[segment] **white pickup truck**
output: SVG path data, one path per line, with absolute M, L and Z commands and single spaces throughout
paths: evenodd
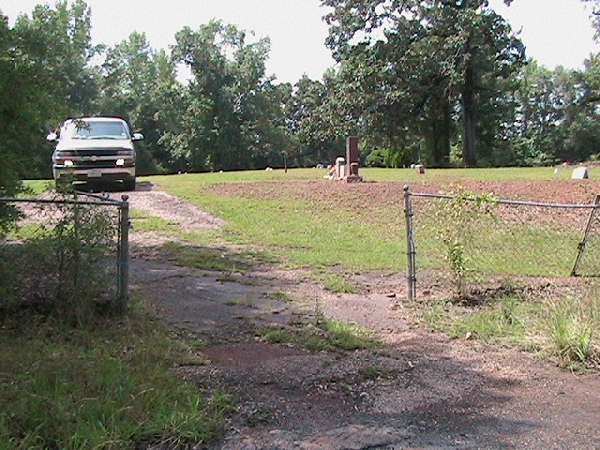
M 78 119 L 70 119 L 64 122 L 59 133 L 52 133 L 47 136 L 48 141 L 57 143 L 52 159 L 53 165 L 53 176 L 57 183 L 80 181 L 121 181 L 125 190 L 135 190 L 136 176 L 136 155 L 133 142 L 143 140 L 143 134 L 132 134 L 126 121 L 116 117 L 86 117 Z

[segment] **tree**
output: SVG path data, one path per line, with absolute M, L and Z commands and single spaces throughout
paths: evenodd
M 285 87 L 280 89 L 275 86 L 273 78 L 266 76 L 265 64 L 270 50 L 270 41 L 265 38 L 249 43 L 245 32 L 219 21 L 212 21 L 195 31 L 187 27 L 177 33 L 173 56 L 174 60 L 186 64 L 194 76 L 186 89 L 180 128 L 177 132 L 167 133 L 165 140 L 184 168 L 194 170 L 217 170 L 254 168 L 274 158 L 281 160 L 281 152 L 288 150 L 288 144 L 280 116 L 282 96 L 285 96 Z
M 510 78 L 524 61 L 524 47 L 512 33 L 508 24 L 482 0 L 443 1 L 437 0 L 413 0 L 397 1 L 375 0 L 323 0 L 324 5 L 333 9 L 326 19 L 331 29 L 327 42 L 338 62 L 369 60 L 369 67 L 375 68 L 365 82 L 378 89 L 378 95 L 385 98 L 373 104 L 384 106 L 379 113 L 380 117 L 385 110 L 395 112 L 398 124 L 392 128 L 419 135 L 427 147 L 429 160 L 435 165 L 446 165 L 450 149 L 453 111 L 458 111 L 462 119 L 463 160 L 466 166 L 478 164 L 478 142 L 482 137 L 482 113 L 486 112 L 485 103 L 495 103 L 502 94 L 502 81 Z M 487 117 L 487 121 L 500 122 Z
M 44 141 L 47 132 L 68 116 L 79 115 L 89 112 L 97 93 L 97 73 L 90 64 L 91 59 L 100 49 L 91 45 L 90 28 L 90 10 L 82 0 L 76 0 L 70 5 L 65 1 L 58 1 L 54 7 L 37 5 L 30 16 L 20 16 L 11 31 L 4 22 L 5 45 L 7 49 L 1 53 L 9 62 L 4 75 L 2 94 L 3 114 L 7 120 L 1 120 L 6 128 L 0 130 L 0 140 L 7 142 L 14 154 L 20 155 L 21 161 L 26 163 L 17 164 L 19 175 L 31 177 L 49 174 L 51 147 Z
M 102 93 L 98 102 L 98 112 L 105 115 L 114 115 L 126 117 L 136 128 L 145 131 L 145 140 L 138 148 L 138 172 L 149 173 L 170 168 L 173 164 L 169 150 L 161 138 L 167 133 L 177 129 L 182 93 L 182 87 L 176 79 L 176 68 L 174 63 L 164 50 L 156 51 L 150 47 L 145 34 L 134 32 L 125 40 L 107 51 L 105 61 L 102 67 Z

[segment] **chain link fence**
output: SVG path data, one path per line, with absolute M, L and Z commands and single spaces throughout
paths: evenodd
M 534 287 L 551 279 L 571 279 L 575 277 L 600 277 L 600 195 L 595 204 L 563 204 L 501 200 L 485 194 L 461 193 L 454 195 L 415 193 L 405 188 L 405 207 L 407 231 L 409 297 L 415 298 L 419 286 L 419 293 L 440 292 L 448 296 L 467 296 L 481 294 L 502 285 L 518 282 Z
M 125 195 L 120 202 L 105 196 L 82 193 L 65 195 L 48 193 L 40 198 L 0 198 L 0 205 L 5 215 L 13 217 L 0 233 L 0 309 L 5 311 L 16 308 L 31 307 L 41 310 L 50 310 L 79 319 L 99 305 L 122 308 L 126 306 L 128 295 L 128 250 L 129 205 Z

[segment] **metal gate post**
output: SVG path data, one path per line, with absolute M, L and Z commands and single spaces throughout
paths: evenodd
M 571 275 L 571 276 L 576 277 L 581 259 L 583 255 L 592 226 L 597 214 L 600 214 L 600 195 L 596 195 L 595 204 L 597 208 L 592 209 L 590 214 L 583 238 L 578 247 L 578 252 Z
M 413 215 L 411 194 L 408 186 L 404 186 L 405 219 L 406 225 L 407 260 L 407 272 L 408 294 L 408 299 L 412 302 L 416 297 L 416 262 L 415 260 L 416 254 L 414 242 L 413 227 Z
M 123 195 L 121 204 L 119 207 L 119 232 L 118 277 L 118 296 L 119 306 L 121 310 L 125 310 L 127 308 L 129 297 L 128 287 L 129 271 L 129 242 L 128 238 L 129 234 L 129 205 L 128 201 L 129 197 L 127 195 Z

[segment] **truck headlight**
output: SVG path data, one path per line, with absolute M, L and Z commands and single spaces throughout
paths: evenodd
M 124 166 L 125 164 L 125 160 L 123 159 L 119 159 L 116 161 L 116 165 L 119 166 Z
M 69 160 L 65 160 L 64 162 L 64 166 L 67 167 L 72 167 L 74 165 L 73 162 L 74 161 Z

